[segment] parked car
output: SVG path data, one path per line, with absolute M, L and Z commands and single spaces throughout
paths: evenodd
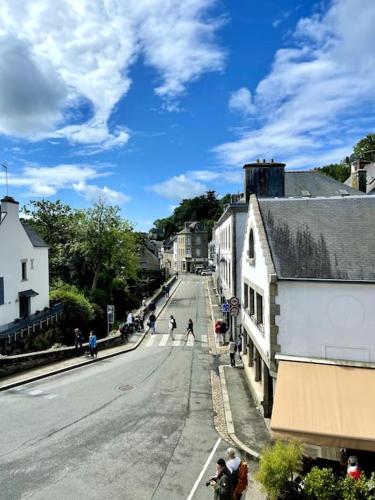
M 197 274 L 201 274 L 201 273 L 204 268 L 203 266 L 199 266 L 195 268 L 195 273 Z
M 202 270 L 200 274 L 202 275 L 200 276 L 208 276 L 212 275 L 212 270 L 208 269 L 203 269 L 205 270 Z

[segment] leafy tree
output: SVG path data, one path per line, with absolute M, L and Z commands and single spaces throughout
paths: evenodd
M 321 167 L 314 169 L 316 171 L 343 183 L 350 177 L 350 164 L 343 162 L 335 164 L 331 164 Z
M 362 159 L 369 162 L 375 162 L 375 134 L 370 133 L 365 137 L 358 141 L 354 148 L 354 153 L 358 159 Z
M 337 492 L 337 487 L 335 478 L 333 473 L 331 469 L 327 468 L 320 469 L 314 466 L 304 479 L 304 490 L 305 497 L 309 500 L 335 500 Z
M 180 202 L 179 206 L 175 208 L 172 215 L 166 218 L 158 219 L 154 222 L 154 230 L 151 231 L 152 236 L 158 239 L 165 239 L 179 231 L 182 230 L 186 221 L 195 221 L 204 222 L 210 235 L 214 223 L 222 214 L 224 205 L 230 201 L 230 196 L 229 194 L 219 200 L 215 191 L 207 191 L 206 194 L 189 199 L 184 199 Z
M 270 500 L 277 500 L 283 495 L 287 494 L 291 482 L 293 478 L 293 473 L 297 471 L 299 467 L 302 458 L 303 450 L 302 444 L 295 441 L 287 443 L 277 441 L 274 445 L 265 449 L 262 453 L 260 458 L 259 469 L 256 475 L 256 479 L 260 482 L 267 495 Z

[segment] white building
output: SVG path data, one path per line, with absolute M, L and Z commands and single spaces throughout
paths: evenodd
M 222 302 L 226 302 L 233 296 L 240 298 L 242 289 L 241 279 L 242 269 L 242 253 L 248 215 L 248 206 L 250 194 L 254 194 L 258 197 L 305 197 L 332 196 L 358 194 L 356 190 L 346 186 L 328 177 L 313 171 L 300 171 L 285 172 L 285 163 L 259 161 L 244 165 L 244 194 L 231 196 L 231 201 L 225 208 L 223 214 L 215 224 L 213 231 L 213 239 L 210 245 L 210 264 L 214 265 L 216 269 L 214 274 L 217 288 Z M 237 335 L 239 326 L 242 318 L 231 317 L 228 313 L 223 315 L 233 335 Z
M 0 221 L 0 333 L 6 332 L 13 323 L 17 324 L 22 319 L 30 317 L 36 313 L 49 307 L 49 277 L 48 248 L 46 244 L 34 230 L 29 225 L 21 223 L 19 219 L 19 204 L 12 198 L 7 196 L 1 200 Z
M 261 406 L 266 417 L 272 416 L 271 427 L 279 437 L 297 437 L 310 444 L 322 447 L 351 448 L 375 451 L 375 422 L 366 401 L 375 387 L 375 317 L 372 310 L 375 300 L 375 234 L 371 229 L 375 216 L 375 198 L 363 196 L 346 196 L 326 198 L 258 198 L 253 195 L 250 199 L 247 228 L 242 259 L 242 324 L 245 348 L 244 359 L 245 370 L 254 399 Z M 359 384 L 354 391 L 349 391 L 350 380 Z

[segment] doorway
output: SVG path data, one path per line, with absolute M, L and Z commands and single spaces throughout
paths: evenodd
M 19 299 L 19 312 L 20 318 L 24 318 L 29 316 L 30 314 L 30 297 L 22 296 L 20 296 Z

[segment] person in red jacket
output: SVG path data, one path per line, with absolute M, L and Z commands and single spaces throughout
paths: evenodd
M 358 479 L 360 478 L 362 472 L 358 464 L 358 460 L 356 456 L 353 455 L 348 458 L 347 476 L 357 480 Z

